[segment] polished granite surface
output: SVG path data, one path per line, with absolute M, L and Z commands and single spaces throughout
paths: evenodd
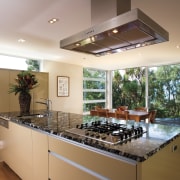
M 113 144 L 109 144 L 101 142 L 93 141 L 89 142 L 83 142 L 83 145 L 91 146 L 92 147 L 98 149 L 128 158 L 141 162 L 147 159 L 154 154 L 180 136 L 180 127 L 171 126 L 156 124 L 151 124 L 142 122 L 138 123 L 134 121 L 130 120 L 131 121 L 118 120 L 114 118 L 107 118 L 92 116 L 85 115 L 85 116 L 77 114 L 71 113 L 67 113 L 59 111 L 55 111 L 47 112 L 44 110 L 40 110 L 42 111 L 37 111 L 31 112 L 31 115 L 21 116 L 18 112 L 0 113 L 0 117 L 6 118 L 15 123 L 45 132 L 51 135 L 56 136 L 60 138 L 66 139 L 66 138 L 70 139 L 68 136 L 64 135 L 66 131 L 76 127 L 77 125 L 81 124 L 94 122 L 99 121 L 106 121 L 114 123 L 118 123 L 126 125 L 127 127 L 130 126 L 138 127 L 139 126 L 143 127 L 143 131 L 144 131 L 143 135 L 137 138 L 133 138 L 130 140 L 115 145 Z M 70 140 L 78 142 L 81 144 L 82 142 L 74 138 Z

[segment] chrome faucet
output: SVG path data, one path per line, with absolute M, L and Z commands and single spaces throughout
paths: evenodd
M 39 98 L 44 100 L 44 102 L 38 101 L 36 101 L 36 103 L 42 104 L 46 105 L 47 111 L 50 111 L 50 106 L 52 109 L 52 101 L 48 99 Z

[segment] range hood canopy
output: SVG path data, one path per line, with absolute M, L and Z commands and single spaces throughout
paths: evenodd
M 158 24 L 140 10 L 138 9 L 133 9 L 108 20 L 93 26 L 85 30 L 74 35 L 64 39 L 60 41 L 60 47 L 64 49 L 69 50 L 91 54 L 98 56 L 115 53 L 137 48 L 159 43 L 164 42 L 169 40 L 169 33 Z

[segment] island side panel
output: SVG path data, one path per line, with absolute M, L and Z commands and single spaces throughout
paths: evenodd
M 91 150 L 87 148 L 80 147 L 57 138 L 50 136 L 49 137 L 49 147 L 50 153 L 49 158 L 50 156 L 50 160 L 53 164 L 53 161 L 59 163 L 59 174 L 63 175 L 65 178 L 67 173 L 60 169 L 61 165 L 62 166 L 61 162 L 64 158 L 67 164 L 68 163 L 73 163 L 69 167 L 69 172 L 71 172 L 71 168 L 72 166 L 72 170 L 79 165 L 80 169 L 79 173 L 84 170 L 80 168 L 83 167 L 87 170 L 88 170 L 97 174 L 97 176 L 94 176 L 94 180 L 99 175 L 108 179 L 115 180 L 120 178 L 124 180 L 136 180 L 136 164 L 135 162 L 131 163 L 127 161 L 114 158 Z M 54 160 L 53 153 L 55 153 L 55 156 L 60 157 L 60 160 Z M 52 164 L 49 165 L 52 166 Z M 51 166 L 50 169 L 52 169 Z M 77 174 L 77 169 L 76 172 Z
M 179 180 L 180 178 L 180 137 L 179 137 L 173 141 L 165 147 L 151 157 L 145 161 L 141 163 L 138 163 L 138 168 L 137 179 L 140 180 L 150 180 L 154 179 L 163 180 L 168 180 L 172 179 L 175 180 Z

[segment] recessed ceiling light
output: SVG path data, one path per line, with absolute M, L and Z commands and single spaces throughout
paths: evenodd
M 175 47 L 179 49 L 180 47 L 180 45 L 178 45 Z
M 116 52 L 122 52 L 122 50 L 120 49 L 116 49 Z
M 18 42 L 21 43 L 23 43 L 27 40 L 20 38 L 22 39 L 18 39 Z
M 48 22 L 51 24 L 57 23 L 56 22 L 60 19 L 54 18 L 50 19 Z
M 92 43 L 93 42 L 95 42 L 95 37 L 93 35 L 91 38 Z
M 112 33 L 113 32 L 114 33 L 118 33 L 118 30 L 117 29 L 113 29 Z
M 136 47 L 137 48 L 141 47 L 141 44 L 136 44 L 135 48 Z
M 81 45 L 80 43 L 76 43 L 75 46 L 77 46 L 77 47 Z

